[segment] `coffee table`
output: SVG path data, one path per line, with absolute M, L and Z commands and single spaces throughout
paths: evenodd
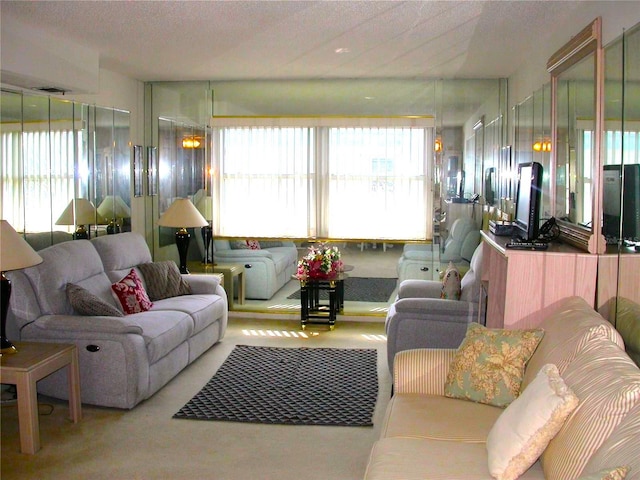
M 81 420 L 81 407 L 78 354 L 76 345 L 47 343 L 43 342 L 14 342 L 18 352 L 11 354 L 3 354 L 0 358 L 0 375 L 3 383 L 16 385 L 21 451 L 28 454 L 35 454 L 40 448 L 38 408 L 36 382 L 54 372 L 66 366 L 68 367 L 69 400 L 70 418 L 75 424 Z
M 301 299 L 301 329 L 305 329 L 308 324 L 323 324 L 328 325 L 330 330 L 335 329 L 336 318 L 338 313 L 343 311 L 344 305 L 344 280 L 349 276 L 345 273 L 340 273 L 329 279 L 308 279 L 300 281 Z M 328 291 L 329 299 L 329 303 L 320 303 L 320 291 Z

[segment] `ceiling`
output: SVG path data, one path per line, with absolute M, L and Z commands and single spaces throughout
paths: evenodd
M 559 37 L 551 44 L 560 45 L 594 18 L 590 12 L 612 7 L 616 2 L 533 0 L 507 1 L 389 1 L 368 0 L 348 1 L 261 0 L 159 1 L 50 1 L 0 0 L 1 23 L 15 21 L 97 51 L 100 67 L 142 81 L 234 81 L 232 88 L 218 84 L 216 93 L 223 92 L 233 108 L 273 115 L 316 114 L 423 114 L 432 111 L 434 80 L 438 79 L 497 79 L 511 76 L 551 34 Z M 439 94 L 441 103 L 446 105 L 444 123 L 460 124 L 496 91 L 495 84 L 475 82 L 472 88 L 447 82 L 449 87 Z M 241 80 L 259 80 L 263 83 L 237 83 Z M 334 80 L 328 89 L 326 80 Z M 218 110 L 219 114 L 236 113 Z
M 14 19 L 99 51 L 100 66 L 142 81 L 157 81 L 265 79 L 389 78 L 497 78 L 510 76 L 537 43 L 542 32 L 569 25 L 574 14 L 585 2 L 573 1 L 272 1 L 23 1 L 1 0 L 2 23 Z M 580 24 L 566 33 L 576 32 L 585 25 Z

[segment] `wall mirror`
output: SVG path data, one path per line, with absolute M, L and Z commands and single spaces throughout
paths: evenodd
M 0 98 L 0 112 L 2 120 L 0 167 L 2 174 L 2 194 L 0 204 L 2 215 L 36 250 L 75 238 L 91 238 L 95 235 L 109 233 L 107 224 L 114 219 L 126 230 L 130 215 L 130 155 L 129 112 L 87 105 L 58 98 L 3 89 Z
M 602 114 L 601 101 L 603 85 L 601 34 L 601 20 L 599 17 L 579 33 L 548 60 L 547 68 L 551 75 L 552 116 L 551 121 L 552 143 L 552 166 L 550 184 L 556 186 L 550 191 L 555 216 L 561 228 L 561 235 L 565 241 L 591 253 L 598 253 L 598 244 L 594 219 L 600 219 L 599 184 L 600 135 L 602 131 Z

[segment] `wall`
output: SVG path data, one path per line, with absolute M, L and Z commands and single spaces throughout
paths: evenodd
M 536 47 L 509 78 L 509 87 L 508 110 L 511 114 L 513 106 L 524 100 L 550 81 L 550 76 L 547 72 L 546 66 L 548 58 L 566 43 L 574 35 L 578 33 L 574 28 L 565 28 L 561 27 L 545 33 L 539 36 L 539 42 Z M 577 23 L 586 26 L 599 16 L 603 18 L 603 47 L 620 36 L 624 29 L 630 28 L 640 21 L 640 11 L 639 4 L 635 1 L 624 2 L 616 2 L 615 9 L 602 10 L 601 6 L 587 2 L 576 12 L 571 20 L 573 24 Z M 512 125 L 513 118 L 509 118 L 509 124 Z M 582 22 L 576 20 L 577 15 Z M 509 143 L 513 142 L 510 137 Z

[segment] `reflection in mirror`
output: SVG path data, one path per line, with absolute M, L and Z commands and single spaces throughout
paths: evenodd
M 594 233 L 594 217 L 599 219 L 599 202 L 597 202 L 599 174 L 596 164 L 599 160 L 600 136 L 602 121 L 601 97 L 602 87 L 601 19 L 599 18 L 579 33 L 549 59 L 547 66 L 551 76 L 552 112 L 552 151 L 555 167 L 551 172 L 551 183 L 556 187 L 550 191 L 554 199 L 554 216 L 558 219 L 563 238 L 569 242 L 592 253 L 598 250 L 597 237 Z
M 618 255 L 615 269 L 609 266 L 610 278 L 599 278 L 599 287 L 615 295 L 609 319 L 616 325 L 623 336 L 626 345 L 637 345 L 637 338 L 629 338 L 627 334 L 637 328 L 637 316 L 640 309 L 640 290 L 638 286 L 638 273 L 640 269 L 640 177 L 640 24 L 626 32 L 606 49 L 605 82 L 605 125 L 603 139 L 604 170 L 603 175 L 603 218 L 602 227 L 607 246 L 607 252 Z M 610 283 L 616 283 L 617 289 L 613 292 Z
M 106 224 L 106 234 L 112 234 L 131 230 L 130 223 L 131 212 L 130 181 L 131 157 L 131 145 L 129 133 L 129 116 L 128 112 L 96 107 L 95 112 L 95 176 L 96 200 L 99 224 Z
M 202 194 L 210 189 L 206 181 L 208 169 L 207 158 L 207 135 L 204 127 L 196 127 L 161 117 L 158 122 L 158 138 L 159 214 L 162 215 L 177 198 L 189 198 L 196 204 Z M 174 243 L 175 229 L 161 227 L 159 240 L 161 246 Z
M 595 160 L 595 114 L 594 59 L 591 55 L 575 65 L 557 77 L 556 116 L 557 152 L 556 202 L 555 217 L 591 230 L 593 217 L 592 204 L 593 195 L 592 188 L 593 177 L 592 171 Z
M 74 238 L 87 238 L 97 232 L 96 202 L 103 199 L 107 188 L 113 188 L 116 183 L 120 184 L 120 195 L 126 204 L 129 200 L 129 112 L 113 113 L 113 109 L 99 109 L 104 115 L 93 115 L 94 107 L 42 95 L 34 95 L 3 90 L 1 95 L 2 133 L 2 156 L 0 160 L 2 176 L 2 216 L 20 232 L 24 232 L 26 240 L 37 250 Z M 111 154 L 109 162 L 94 159 L 93 155 L 99 143 L 106 150 L 109 143 L 112 150 L 124 149 L 115 172 Z M 106 179 L 108 174 L 121 175 L 120 181 Z M 114 135 L 114 130 L 122 132 L 122 143 Z M 101 194 L 99 198 L 95 194 L 99 185 Z M 96 118 L 102 129 L 96 130 Z M 100 177 L 100 184 L 93 180 Z

